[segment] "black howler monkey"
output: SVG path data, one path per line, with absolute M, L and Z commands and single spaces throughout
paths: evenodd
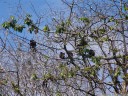
M 89 54 L 90 57 L 95 56 L 95 54 L 94 50 L 90 49 L 88 54 Z
M 32 40 L 30 40 L 30 49 L 33 49 L 31 50 L 36 51 L 36 41 Z

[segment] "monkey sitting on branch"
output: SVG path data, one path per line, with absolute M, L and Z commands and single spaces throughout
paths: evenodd
M 36 52 L 36 41 L 34 40 L 30 40 L 30 49 L 34 52 Z

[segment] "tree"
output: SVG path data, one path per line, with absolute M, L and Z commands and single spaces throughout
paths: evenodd
M 2 75 L 1 83 L 3 90 L 3 95 L 12 95 L 29 96 L 27 95 L 36 96 L 51 96 L 49 95 L 58 96 L 72 95 L 75 96 L 83 96 L 87 95 L 92 96 L 96 96 L 99 94 L 128 94 L 128 54 L 127 50 L 128 42 L 127 40 L 128 36 L 127 34 L 128 30 L 127 25 L 128 15 L 128 4 L 127 0 L 109 0 L 107 1 L 103 0 L 99 1 L 81 0 L 72 0 L 72 2 L 61 0 L 69 9 L 66 14 L 66 16 L 60 18 L 58 17 L 51 18 L 52 20 L 51 24 L 45 24 L 44 28 L 40 28 L 39 25 L 32 20 L 30 15 L 26 15 L 23 23 L 19 25 L 16 17 L 12 16 L 9 21 L 3 22 L 2 27 L 9 31 L 7 32 L 17 38 L 16 46 L 15 50 L 11 44 L 9 46 L 5 45 L 6 41 L 1 38 L 1 42 L 2 42 L 0 54 L 1 54 L 1 61 L 4 65 L 1 73 Z M 14 33 L 12 30 L 23 33 L 26 28 L 28 28 L 28 31 L 32 34 L 38 35 L 38 39 L 36 39 L 36 51 L 30 51 L 30 45 L 29 40 Z M 9 60 L 9 65 L 13 66 L 13 68 L 6 65 Z M 43 38 L 42 41 L 38 40 L 39 38 Z

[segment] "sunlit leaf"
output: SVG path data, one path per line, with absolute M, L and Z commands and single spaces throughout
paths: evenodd
M 46 32 L 50 31 L 49 26 L 47 25 L 45 25 L 43 29 L 44 32 Z
M 115 73 L 114 76 L 116 77 L 121 74 L 121 72 L 120 68 L 118 68 Z
M 86 23 L 90 23 L 90 20 L 86 17 L 81 17 L 80 20 Z
M 128 5 L 126 4 L 124 4 L 124 10 L 127 11 L 128 9 Z
M 64 96 L 59 92 L 57 92 L 55 96 Z
M 38 78 L 36 74 L 32 74 L 31 76 L 31 80 L 37 80 Z
M 6 28 L 4 29 L 9 29 L 10 25 L 10 23 L 8 22 L 4 22 L 2 25 L 2 27 Z
M 24 25 L 25 24 L 29 26 L 32 25 L 33 22 L 32 21 L 30 18 L 31 17 L 26 17 L 24 21 Z

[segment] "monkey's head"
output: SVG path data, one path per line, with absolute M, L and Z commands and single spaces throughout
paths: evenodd
M 94 50 L 90 49 L 88 54 L 91 56 L 95 56 L 95 54 Z

